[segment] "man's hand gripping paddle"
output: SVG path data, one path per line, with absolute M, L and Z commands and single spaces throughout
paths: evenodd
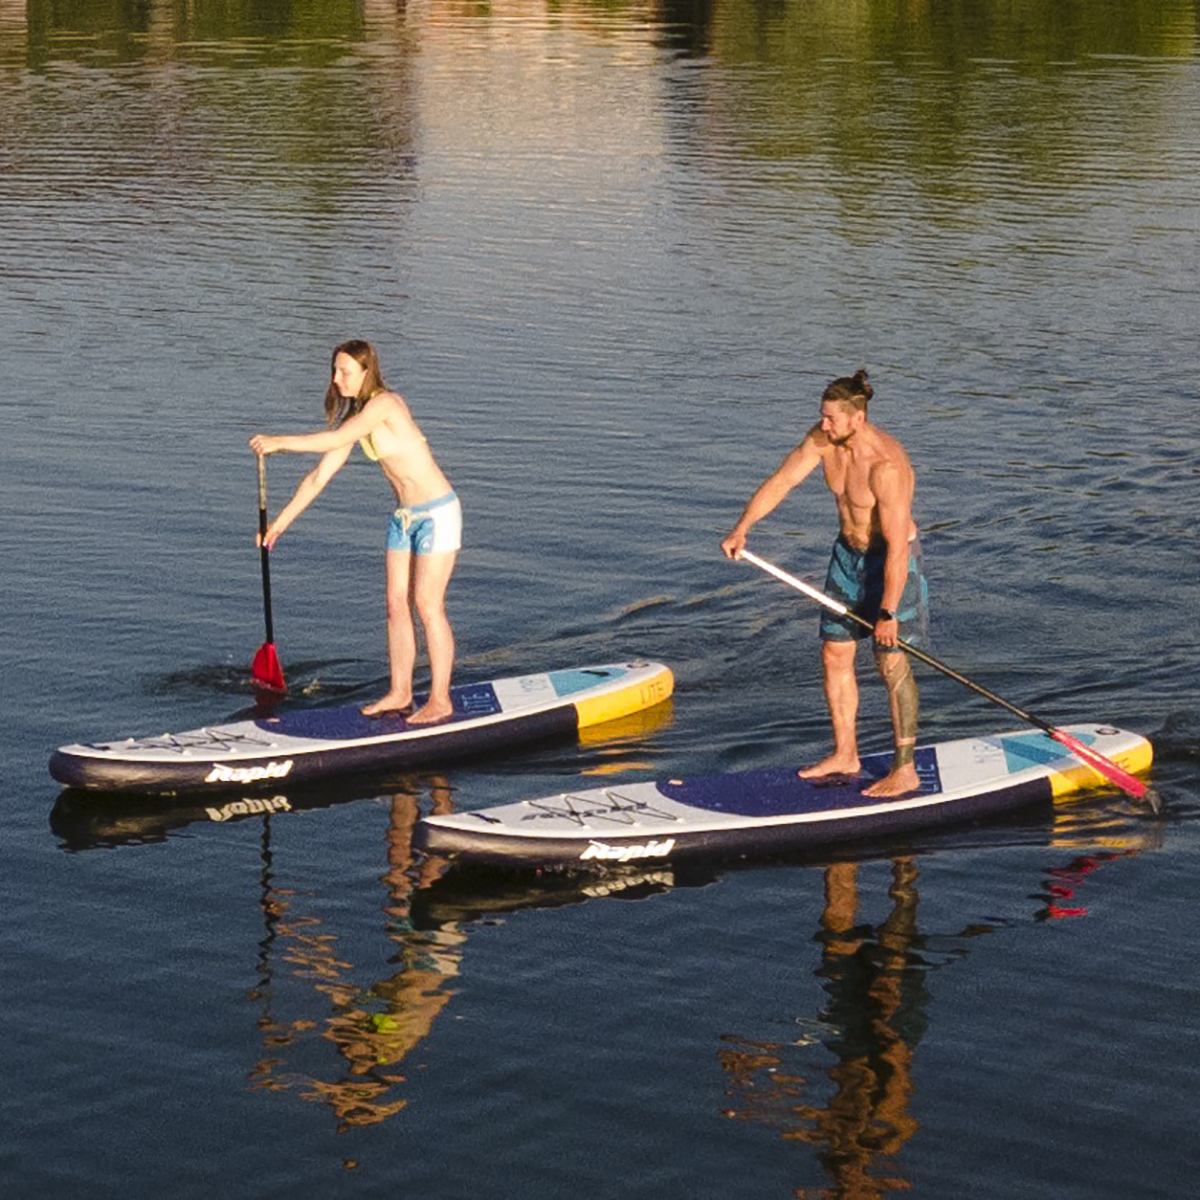
M 274 643 L 269 566 L 269 549 L 265 543 L 267 527 L 267 510 L 265 457 L 261 455 L 257 456 L 260 551 L 263 589 L 266 639 L 255 654 L 252 664 L 252 683 L 256 689 L 280 695 L 286 691 L 286 684 Z
M 1037 727 L 1067 748 L 1071 753 L 1128 794 L 1139 799 L 1146 795 L 1146 785 L 1116 763 L 1087 746 L 1071 735 L 1054 727 L 1003 699 L 903 640 L 897 643 L 902 650 L 1002 707 L 1019 718 Z M 743 549 L 738 556 L 806 595 L 820 604 L 868 629 L 875 627 L 842 604 L 776 566 Z

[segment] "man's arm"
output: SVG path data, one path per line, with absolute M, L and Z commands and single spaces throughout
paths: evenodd
M 744 547 L 751 527 L 772 512 L 792 490 L 802 482 L 820 463 L 822 458 L 819 428 L 814 426 L 802 443 L 786 456 L 778 469 L 760 485 L 747 503 L 737 523 L 720 545 L 728 558 L 737 558 Z
M 885 462 L 873 469 L 871 483 L 876 502 L 880 531 L 886 545 L 886 552 L 881 610 L 895 613 L 900 603 L 908 576 L 909 536 L 912 529 L 912 489 L 908 475 L 894 463 Z M 881 618 L 876 625 L 876 639 L 883 645 L 895 645 L 898 639 L 898 626 L 895 619 L 885 620 Z

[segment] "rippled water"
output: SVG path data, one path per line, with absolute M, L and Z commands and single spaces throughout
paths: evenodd
M 1193 904 L 1200 808 L 1196 534 L 1200 188 L 1198 17 L 1195 3 L 930 6 L 807 4 L 273 7 L 0 3 L 0 480 L 4 958 L 0 1174 L 12 1195 L 425 1194 L 434 1196 L 1191 1195 L 1196 1165 Z M 934 601 L 935 654 L 1052 722 L 1103 717 L 1154 739 L 1159 817 L 1116 794 L 814 859 L 594 879 L 443 876 L 408 848 L 417 811 L 499 802 L 589 777 L 643 778 L 803 761 L 827 738 L 812 611 L 795 595 L 716 550 L 752 488 L 805 431 L 827 379 L 866 365 L 878 390 L 872 416 L 910 448 Z M 45 758 L 62 741 L 192 727 L 245 706 L 247 662 L 262 638 L 251 432 L 317 428 L 330 346 L 351 335 L 374 339 L 465 502 L 468 538 L 450 595 L 464 680 L 644 653 L 677 670 L 674 704 L 588 741 L 291 798 L 293 813 L 59 801 Z M 388 500 L 374 467 L 356 461 L 303 516 L 272 557 L 276 634 L 295 705 L 371 696 L 385 677 L 379 551 Z M 812 480 L 754 534 L 758 553 L 819 579 L 833 528 L 832 504 Z M 924 738 L 1009 728 L 1010 717 L 945 679 L 923 677 Z M 869 749 L 888 744 L 883 695 L 864 681 L 862 734 Z M 306 465 L 271 459 L 272 504 L 287 496 Z

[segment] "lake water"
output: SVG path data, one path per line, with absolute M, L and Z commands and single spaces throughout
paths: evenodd
M 6 1195 L 575 1197 L 1192 1196 L 1198 1168 L 1195 883 L 1200 870 L 1200 643 L 1197 632 L 1200 357 L 1200 14 L 1183 0 L 1037 4 L 710 3 L 168 5 L 0 1 L 1 788 L 0 1187 Z M 458 878 L 410 851 L 412 821 L 432 807 L 472 808 L 603 779 L 633 780 L 809 761 L 827 746 L 812 606 L 717 549 L 748 495 L 809 426 L 824 383 L 866 365 L 877 390 L 871 417 L 902 438 L 915 462 L 937 656 L 1050 722 L 1104 719 L 1152 738 L 1159 813 L 1113 792 L 936 834 L 787 861 L 604 878 Z M 249 660 L 263 637 L 251 433 L 317 429 L 331 346 L 349 336 L 373 339 L 465 503 L 467 540 L 450 593 L 462 681 L 640 655 L 671 663 L 678 679 L 672 705 L 579 745 L 546 746 L 324 793 L 301 811 L 212 822 L 196 807 L 61 803 L 45 762 L 58 743 L 196 727 L 247 705 Z M 384 683 L 381 540 L 390 505 L 377 469 L 356 457 L 274 551 L 275 631 L 294 706 L 369 699 Z M 754 533 L 753 549 L 811 580 L 822 578 L 835 514 L 812 479 Z M 923 740 L 1012 728 L 1011 717 L 951 681 L 922 673 Z M 889 745 L 883 689 L 863 671 L 864 748 Z M 287 498 L 307 463 L 280 455 L 269 466 L 272 507 Z

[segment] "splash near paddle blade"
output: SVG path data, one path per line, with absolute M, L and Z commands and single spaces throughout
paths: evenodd
M 255 687 L 275 692 L 282 693 L 287 691 L 283 673 L 274 644 L 266 641 L 257 651 L 252 662 L 252 681 Z

